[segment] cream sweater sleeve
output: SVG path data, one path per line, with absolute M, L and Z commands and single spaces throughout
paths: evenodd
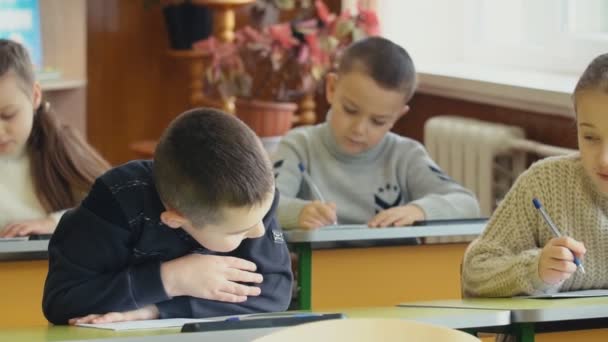
M 493 215 L 483 234 L 470 245 L 465 254 L 463 265 L 462 282 L 464 295 L 470 297 L 509 297 L 517 295 L 528 295 L 545 292 L 553 292 L 559 290 L 559 284 L 555 286 L 549 286 L 540 279 L 538 272 L 538 265 L 541 252 L 538 233 L 538 228 L 542 223 L 538 214 L 532 204 L 532 199 L 539 193 L 541 180 L 545 179 L 542 173 L 544 168 L 537 168 L 533 167 L 519 177 L 517 181 Z
M 50 215 L 49 215 L 54 221 L 56 225 L 58 224 L 60 220 L 63 215 L 67 210 L 67 209 L 63 210 L 62 210 L 50 213 Z

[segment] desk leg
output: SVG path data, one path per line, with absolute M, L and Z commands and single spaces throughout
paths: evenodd
M 513 324 L 513 331 L 515 334 L 518 342 L 534 342 L 535 338 L 535 333 L 534 324 L 532 323 L 517 323 Z
M 311 270 L 312 266 L 311 247 L 309 243 L 300 243 L 295 246 L 298 257 L 298 283 L 299 295 L 298 293 L 299 307 L 302 310 L 311 310 Z

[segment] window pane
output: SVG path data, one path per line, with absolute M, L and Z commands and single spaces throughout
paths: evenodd
M 608 1 L 604 0 L 568 0 L 568 9 L 569 13 L 568 20 L 568 29 L 570 33 L 581 34 L 589 34 L 608 33 Z
M 523 29 L 523 0 L 500 1 L 490 0 L 481 0 L 479 3 L 479 13 L 476 15 L 479 20 L 479 29 L 475 31 L 480 42 L 492 45 L 508 45 L 515 46 L 521 44 L 523 36 L 522 27 Z

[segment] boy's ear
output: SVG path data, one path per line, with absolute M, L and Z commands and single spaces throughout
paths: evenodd
M 161 220 L 163 223 L 171 228 L 175 229 L 180 228 L 185 225 L 188 221 L 188 220 L 175 210 L 171 209 L 169 209 L 163 212 L 162 212 L 160 216 Z
M 326 75 L 325 84 L 325 90 L 326 98 L 327 102 L 331 105 L 333 101 L 337 79 L 337 74 L 333 72 L 331 72 Z

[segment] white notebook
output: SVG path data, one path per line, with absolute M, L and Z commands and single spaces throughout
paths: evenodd
M 536 298 L 540 299 L 555 298 L 576 298 L 591 297 L 595 297 L 608 296 L 608 290 L 604 289 L 595 289 L 591 290 L 571 291 L 565 292 L 561 292 L 549 294 L 544 294 L 528 296 L 525 296 L 525 298 Z
M 176 318 L 166 319 L 144 320 L 122 322 L 91 324 L 76 324 L 77 326 L 118 331 L 149 329 L 156 329 L 179 328 L 188 323 L 192 323 L 213 321 L 218 319 L 198 319 Z
M 30 238 L 28 236 L 24 236 L 22 237 L 16 237 L 4 238 L 0 238 L 0 242 L 20 241 L 26 241 Z
M 261 313 L 238 315 L 215 317 L 198 319 L 184 318 L 145 320 L 121 322 L 93 324 L 76 324 L 77 326 L 118 331 L 149 329 L 158 329 L 179 328 L 188 323 L 210 322 L 217 321 L 223 321 L 229 318 L 237 317 L 241 320 L 252 319 L 273 318 L 290 317 L 303 315 L 317 315 L 317 314 L 294 312 L 272 312 L 270 313 Z

